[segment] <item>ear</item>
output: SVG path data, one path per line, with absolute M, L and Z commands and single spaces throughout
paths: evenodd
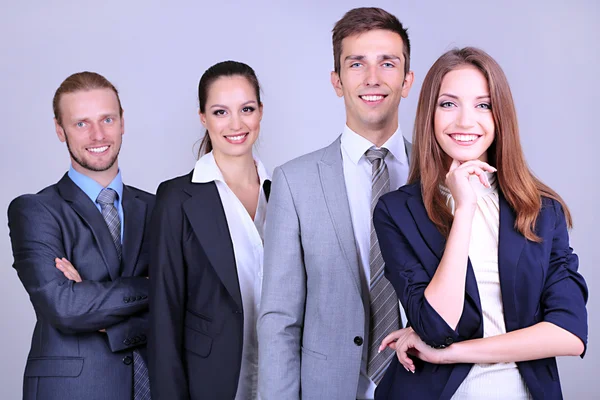
M 338 73 L 332 70 L 331 75 L 331 83 L 338 97 L 343 97 L 343 92 L 341 79 Z
M 204 114 L 199 110 L 198 112 L 200 119 L 201 122 L 205 129 L 206 127 L 206 115 Z
M 407 97 L 414 81 L 414 75 L 413 71 L 409 71 L 405 76 L 402 89 L 401 95 L 403 98 Z
M 262 121 L 263 113 L 263 103 L 260 103 L 259 108 L 258 106 L 259 116 L 259 120 Z
M 124 115 L 122 113 L 120 120 L 121 118 L 121 135 L 124 135 L 125 131 L 124 127 L 125 125 Z
M 66 135 L 64 130 L 60 124 L 58 122 L 56 118 L 54 118 L 55 130 L 59 140 L 64 143 L 66 140 Z

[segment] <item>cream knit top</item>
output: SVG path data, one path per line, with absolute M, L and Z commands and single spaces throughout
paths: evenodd
M 472 229 L 469 247 L 469 258 L 471 262 L 478 287 L 483 317 L 483 338 L 490 337 L 506 333 L 498 267 L 499 209 L 499 198 L 495 173 L 486 173 L 491 186 L 487 188 L 481 184 L 476 176 L 472 176 L 470 182 L 478 197 L 477 205 L 472 224 Z M 470 371 L 451 399 L 464 400 L 487 400 L 500 399 L 505 400 L 528 399 L 532 398 L 525 383 L 514 362 L 508 363 L 482 364 L 474 364 Z M 454 202 L 447 188 L 441 188 L 448 197 L 448 203 L 454 213 Z

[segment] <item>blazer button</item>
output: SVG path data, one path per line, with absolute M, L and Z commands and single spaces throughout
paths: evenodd
M 354 341 L 355 345 L 360 346 L 363 344 L 363 338 L 359 336 L 356 336 L 354 339 Z
M 137 301 L 142 300 L 143 297 L 140 295 L 136 297 L 136 300 L 139 300 Z
M 124 303 L 126 303 L 130 302 L 130 298 L 128 297 L 124 297 L 123 300 Z
M 143 295 L 142 297 L 141 295 L 141 299 L 147 299 L 147 295 Z
M 140 340 L 142 341 L 146 341 L 146 339 L 147 339 L 145 335 L 141 334 L 143 335 L 140 335 Z
M 128 339 L 125 339 L 123 342 L 124 345 L 129 346 L 131 343 L 132 342 Z
M 454 343 L 454 341 L 452 337 L 447 337 L 445 341 L 446 346 L 448 346 Z
M 129 356 L 127 356 L 122 359 L 122 360 L 125 365 L 131 365 L 133 361 L 133 359 Z

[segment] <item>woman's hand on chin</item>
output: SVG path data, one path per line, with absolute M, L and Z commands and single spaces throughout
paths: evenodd
M 496 172 L 495 168 L 484 162 L 479 160 L 472 160 L 463 162 L 454 159 L 446 176 L 445 184 L 450 191 L 454 200 L 456 210 L 465 208 L 474 210 L 477 202 L 477 197 L 469 181 L 471 175 L 476 175 L 481 183 L 486 187 L 490 187 L 486 174 L 486 172 Z

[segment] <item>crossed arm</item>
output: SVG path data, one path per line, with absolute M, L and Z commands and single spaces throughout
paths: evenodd
M 131 346 L 124 343 L 122 337 L 133 331 L 144 331 L 143 326 L 137 327 L 147 309 L 148 280 L 143 277 L 124 277 L 111 281 L 73 280 L 69 278 L 57 267 L 56 258 L 61 259 L 67 255 L 63 245 L 61 227 L 53 214 L 36 196 L 26 195 L 15 199 L 10 205 L 8 211 L 9 227 L 14 259 L 14 267 L 30 298 L 37 313 L 57 329 L 64 333 L 71 334 L 107 330 L 112 351 L 119 351 Z M 72 275 L 74 269 L 65 271 Z M 128 301 L 133 297 L 140 301 Z

